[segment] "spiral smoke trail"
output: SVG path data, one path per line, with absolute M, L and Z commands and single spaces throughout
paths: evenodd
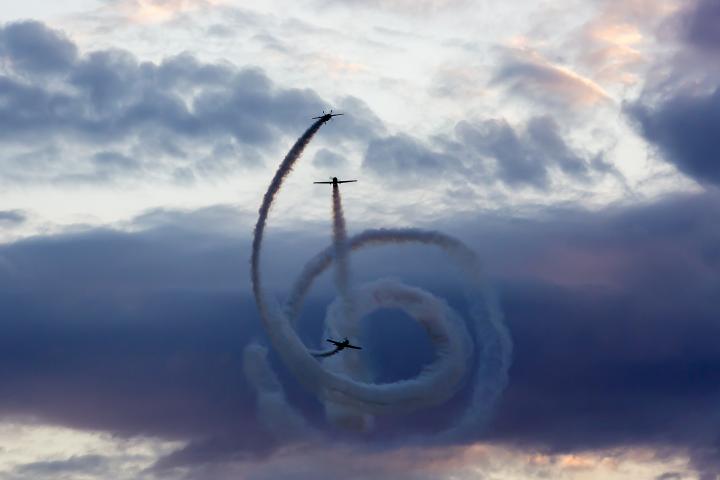
M 262 287 L 259 265 L 263 233 L 272 204 L 285 179 L 309 142 L 324 122 L 319 119 L 304 133 L 291 149 L 276 172 L 260 208 L 253 242 L 252 273 L 253 290 L 263 324 L 272 344 L 288 369 L 325 404 L 327 417 L 334 424 L 361 430 L 372 429 L 373 415 L 405 412 L 444 403 L 460 389 L 471 370 L 474 392 L 465 414 L 442 435 L 455 438 L 480 425 L 487 419 L 496 400 L 504 388 L 511 359 L 512 344 L 496 299 L 481 274 L 475 254 L 460 241 L 439 232 L 411 229 L 391 229 L 369 230 L 347 238 L 339 190 L 333 185 L 333 244 L 318 254 L 305 265 L 285 305 L 281 306 L 267 296 Z M 303 301 L 317 277 L 334 263 L 339 298 L 328 307 L 325 323 L 325 335 L 357 337 L 361 318 L 380 308 L 399 308 L 415 319 L 426 331 L 436 350 L 436 359 L 415 378 L 376 385 L 359 352 L 343 352 L 320 361 L 314 357 L 318 352 L 307 349 L 294 330 Z M 462 274 L 472 327 L 473 342 L 462 318 L 442 300 L 425 291 L 394 280 L 382 280 L 350 288 L 349 252 L 373 246 L 410 243 L 432 246 L 444 251 Z M 299 426 L 301 417 L 286 401 L 262 348 L 255 344 L 246 348 L 246 361 L 260 364 L 245 367 L 246 375 L 258 394 L 258 404 L 265 398 L 273 399 L 273 409 Z

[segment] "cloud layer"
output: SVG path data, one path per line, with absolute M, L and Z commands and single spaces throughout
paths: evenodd
M 0 159 L 4 181 L 54 181 L 59 180 L 101 182 L 124 176 L 154 175 L 176 177 L 222 173 L 229 169 L 261 163 L 280 136 L 296 133 L 296 126 L 328 105 L 313 90 L 277 87 L 260 68 L 239 68 L 227 63 L 206 63 L 185 52 L 156 63 L 140 60 L 128 51 L 118 49 L 98 50 L 80 54 L 76 45 L 63 34 L 38 22 L 27 21 L 4 25 L 0 31 L 0 59 L 4 66 L 0 80 L 0 136 L 8 147 Z M 339 105 L 353 110 L 353 116 L 329 134 L 335 139 L 366 139 L 382 129 L 382 125 L 360 100 L 349 97 L 339 100 Z
M 481 437 L 511 445 L 565 452 L 622 445 L 652 445 L 703 452 L 712 447 L 716 426 L 712 420 L 720 394 L 713 364 L 720 363 L 712 338 L 717 338 L 720 250 L 716 225 L 720 217 L 720 200 L 712 194 L 664 201 L 655 205 L 597 213 L 563 211 L 532 222 L 484 217 L 450 226 L 475 246 L 500 284 L 503 304 L 517 349 L 508 388 L 489 431 Z M 156 221 L 154 227 L 133 233 L 101 230 L 22 241 L 0 248 L 0 278 L 5 316 L 0 377 L 8 392 L 0 402 L 2 415 L 29 415 L 71 427 L 100 429 L 120 435 L 150 435 L 190 441 L 189 446 L 160 463 L 163 468 L 267 455 L 276 446 L 255 421 L 254 399 L 240 372 L 242 347 L 261 333 L 242 273 L 249 250 L 238 250 L 238 238 L 195 229 L 189 217 L 168 215 L 171 224 Z M 414 431 L 432 432 L 463 409 L 462 399 L 437 412 L 393 421 L 380 420 L 378 435 L 364 441 L 385 443 Z M 392 379 L 419 357 L 397 343 L 378 352 L 382 374 Z M 374 270 L 413 271 L 414 255 L 365 256 L 357 275 Z M 319 406 L 280 368 L 289 400 L 312 419 L 320 414 Z M 453 277 L 411 275 L 407 281 L 426 285 L 459 306 L 461 301 L 448 291 Z M 278 238 L 268 246 L 275 265 L 293 265 L 284 241 Z M 303 319 L 318 317 L 329 292 L 323 286 L 308 303 Z M 388 318 L 388 330 L 376 339 L 419 335 Z M 316 251 L 317 239 L 299 243 L 295 238 L 292 258 Z M 300 334 L 317 336 L 319 325 L 309 321 Z M 443 273 L 439 260 L 428 259 L 427 269 Z M 206 211 L 216 223 L 224 214 Z

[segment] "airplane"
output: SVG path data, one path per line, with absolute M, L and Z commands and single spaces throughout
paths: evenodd
M 334 345 L 335 345 L 336 349 L 335 351 L 337 352 L 342 350 L 346 348 L 357 349 L 361 351 L 362 347 L 351 345 L 347 337 L 346 336 L 342 342 L 339 342 L 331 339 L 327 339 L 327 343 L 328 342 Z
M 331 109 L 329 113 L 325 113 L 324 109 L 322 116 L 312 117 L 312 119 L 320 119 L 324 122 L 330 121 L 331 117 L 345 115 L 341 113 L 339 114 L 332 114 L 333 110 Z
M 312 183 L 317 184 L 333 184 L 331 185 L 336 186 L 339 184 L 344 183 L 348 183 L 357 182 L 357 180 L 338 180 L 337 177 L 332 177 L 331 181 L 317 181 Z
M 343 350 L 347 348 L 361 350 L 362 348 L 357 346 L 351 345 L 347 337 L 341 342 L 330 339 L 326 340 L 334 345 L 335 345 L 335 349 L 327 352 L 319 353 L 312 354 L 316 357 L 328 357 L 334 355 Z

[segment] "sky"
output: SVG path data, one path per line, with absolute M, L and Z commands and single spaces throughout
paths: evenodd
M 556 0 L 504 2 L 493 0 L 321 0 L 246 2 L 232 0 L 25 0 L 0 6 L 0 479 L 187 479 L 511 480 L 532 478 L 585 479 L 713 480 L 720 477 L 720 149 L 720 7 L 715 0 Z M 284 302 L 307 261 L 332 243 L 331 189 L 311 183 L 334 176 L 360 180 L 341 189 L 348 234 L 379 228 L 418 228 L 453 236 L 475 253 L 509 336 L 507 382 L 492 399 L 475 404 L 471 370 L 446 401 L 411 411 L 377 415 L 365 432 L 332 423 L 329 407 L 274 347 L 253 299 L 249 262 L 258 207 L 281 160 L 318 114 L 331 108 L 344 114 L 323 125 L 288 176 L 269 215 L 262 267 L 265 290 Z M 440 252 L 421 246 L 385 246 L 349 255 L 354 285 L 388 278 L 424 289 L 465 320 L 472 317 L 462 273 Z M 430 335 L 399 308 L 379 308 L 361 320 L 362 358 L 378 383 L 389 384 L 421 376 L 438 357 Z M 323 317 L 337 293 L 332 274 L 324 273 L 305 299 L 296 334 L 314 349 L 323 339 Z M 248 373 L 248 345 L 270 348 L 260 387 Z M 484 420 L 453 439 L 442 433 L 481 406 Z M 482 351 L 483 333 L 469 327 L 475 351 Z M 501 367 L 477 359 L 476 371 Z

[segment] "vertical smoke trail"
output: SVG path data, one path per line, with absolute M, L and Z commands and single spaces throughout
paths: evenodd
M 343 316 L 351 318 L 354 314 L 353 299 L 349 292 L 350 288 L 350 273 L 346 226 L 344 216 L 339 186 L 333 183 L 332 190 L 333 244 L 332 245 L 334 258 L 336 259 L 334 271 L 334 280 L 341 302 Z M 341 339 L 342 337 L 350 335 L 347 331 L 340 332 L 333 329 L 326 325 L 325 336 Z M 334 349 L 312 351 L 312 354 L 317 357 L 326 357 L 337 351 Z
M 334 317 L 339 318 L 339 322 L 326 322 L 324 335 L 340 339 L 346 337 L 356 339 L 359 334 L 359 324 L 354 303 L 354 296 L 350 291 L 350 262 L 346 228 L 339 185 L 333 184 L 332 196 L 333 228 L 333 247 L 335 258 L 335 282 L 340 301 L 340 308 Z M 322 365 L 332 372 L 346 376 L 356 381 L 369 382 L 373 379 L 359 352 L 351 350 L 335 356 L 325 358 Z M 331 423 L 355 430 L 364 431 L 371 430 L 373 423 L 373 417 L 356 408 L 329 401 L 325 403 L 326 416 Z
M 353 313 L 352 301 L 349 294 L 349 264 L 347 240 L 347 236 L 345 222 L 341 200 L 339 185 L 333 184 L 333 245 L 336 259 L 335 270 L 335 281 L 341 300 L 343 303 L 344 315 L 351 316 Z

